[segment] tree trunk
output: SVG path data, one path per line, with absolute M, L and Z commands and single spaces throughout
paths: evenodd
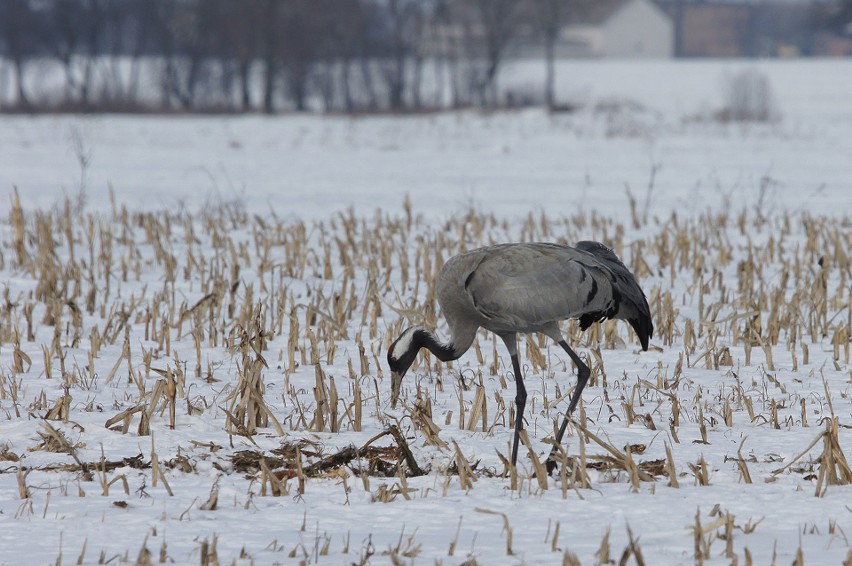
M 275 83 L 277 72 L 276 56 L 277 46 L 278 0 L 266 0 L 264 30 L 264 77 L 263 102 L 263 111 L 268 114 L 274 113 L 274 97 Z
M 412 102 L 412 106 L 416 109 L 420 109 L 422 105 L 421 96 L 421 91 L 423 68 L 423 57 L 418 53 L 413 60 L 413 75 L 411 84 Z
M 555 103 L 554 89 L 555 77 L 555 63 L 554 59 L 555 39 L 553 36 L 547 36 L 545 43 L 546 73 L 545 86 L 545 101 L 548 109 L 553 110 Z
M 274 90 L 275 74 L 273 61 L 269 58 L 267 58 L 264 67 L 264 78 L 263 111 L 268 114 L 272 114 L 274 111 Z
M 17 88 L 17 105 L 28 111 L 31 107 L 31 106 L 23 84 L 24 78 L 24 62 L 23 57 L 18 56 L 13 58 L 13 65 L 15 80 Z
M 367 96 L 367 105 L 370 110 L 375 110 L 377 107 L 377 97 L 373 80 L 373 75 L 370 66 L 370 59 L 364 56 L 361 60 L 361 70 L 364 82 L 364 84 Z
M 341 72 L 341 84 L 343 91 L 344 105 L 346 113 L 351 113 L 354 109 L 354 102 L 352 94 L 350 71 L 351 60 L 345 56 L 341 62 L 342 67 Z
M 251 108 L 250 82 L 250 71 L 251 63 L 249 59 L 244 59 L 239 62 L 239 71 L 241 90 L 241 110 L 244 112 Z

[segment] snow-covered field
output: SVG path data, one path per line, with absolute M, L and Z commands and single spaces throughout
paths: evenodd
M 583 106 L 577 113 L 549 115 L 539 110 L 486 114 L 463 112 L 401 117 L 156 117 L 0 116 L 0 486 L 0 563 L 197 563 L 474 563 L 783 564 L 839 564 L 850 559 L 852 528 L 852 373 L 848 362 L 852 327 L 852 158 L 852 63 L 842 61 L 583 63 L 562 66 L 560 93 Z M 624 323 L 609 323 L 580 334 L 574 322 L 563 328 L 596 373 L 583 398 L 584 428 L 572 426 L 564 444 L 569 462 L 557 478 L 534 477 L 535 459 L 543 459 L 576 377 L 560 347 L 534 336 L 523 349 L 530 451 L 522 449 L 517 474 L 506 476 L 515 385 L 506 351 L 486 332 L 461 360 L 448 366 L 422 357 L 403 382 L 402 406 L 391 409 L 385 351 L 395 336 L 410 323 L 443 323 L 434 311 L 433 278 L 442 260 L 464 249 L 497 241 L 598 239 L 612 245 L 634 272 L 649 299 L 657 331 L 646 353 Z M 722 124 L 711 117 L 724 106 L 725 78 L 743 68 L 757 68 L 769 78 L 778 119 L 768 124 Z M 505 88 L 530 82 L 528 67 L 507 68 Z

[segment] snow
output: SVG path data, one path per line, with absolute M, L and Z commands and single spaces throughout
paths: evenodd
M 709 279 L 701 308 L 691 267 L 654 269 L 659 258 L 650 251 L 645 259 L 653 269 L 639 280 L 647 294 L 667 290 L 678 303 L 673 344 L 666 344 L 659 332 L 641 354 L 624 323 L 617 323 L 621 345 L 600 348 L 608 383 L 589 386 L 582 397 L 590 432 L 622 451 L 629 443 L 647 445 L 636 462 L 665 458 L 670 446 L 681 486 L 674 490 L 665 477 L 641 483 L 635 494 L 626 474 L 589 471 L 590 489 L 570 488 L 563 492 L 560 479 L 551 477 L 546 491 L 531 477 L 532 467 L 522 446 L 519 489 L 493 474 L 503 469 L 497 453 L 508 454 L 512 428 L 501 418 L 497 395 L 508 405 L 515 395 L 509 360 L 498 344 L 499 372 L 491 376 L 492 335 L 480 336 L 484 365 L 472 350 L 440 376 L 420 363 L 406 374 L 402 398 L 410 407 L 419 385 L 433 400 L 433 420 L 449 450 L 429 445 L 402 409 L 391 410 L 387 367 L 380 379 L 371 349 L 381 363 L 400 313 L 428 299 L 424 286 L 401 288 L 398 259 L 390 275 L 401 295 L 383 294 L 383 313 L 374 340 L 362 324 L 360 303 L 332 362 L 321 364 L 326 376 L 334 376 L 342 407 L 353 395 L 347 362 L 359 369 L 356 336 L 363 335 L 371 371 L 359 381 L 367 400 L 362 431 L 356 433 L 345 418 L 340 433 L 311 431 L 297 421 L 293 398 L 313 413 L 315 372 L 309 363 L 287 370 L 287 323 L 264 350 L 266 401 L 287 434 L 282 438 L 271 423 L 250 439 L 225 430 L 227 396 L 235 385 L 240 357 L 205 340 L 201 350 L 204 374 L 210 362 L 215 381 L 195 377 L 196 346 L 186 321 L 169 354 L 145 338 L 144 305 L 130 315 L 131 365 L 143 368 L 142 349 L 157 351 L 152 368 L 173 369 L 186 362 L 187 400 L 180 399 L 174 430 L 166 413 L 154 413 L 150 436 L 138 436 L 138 414 L 125 435 L 103 426 L 108 419 L 133 406 L 139 394 L 122 363 L 114 379 L 106 379 L 122 352 L 122 340 L 103 344 L 89 368 L 92 328 L 105 329 L 111 304 L 149 303 L 160 293 L 190 307 L 205 295 L 198 272 L 170 286 L 141 223 L 134 224 L 133 245 L 119 242 L 111 196 L 129 211 L 173 214 L 172 239 L 160 243 L 175 256 L 178 272 L 187 264 L 190 253 L 211 261 L 222 253 L 205 220 L 226 211 L 246 209 L 246 225 L 227 224 L 226 233 L 251 259 L 240 268 L 238 305 L 251 285 L 257 301 L 280 287 L 275 270 L 262 272 L 255 243 L 260 225 L 292 227 L 303 221 L 318 258 L 323 237 L 345 239 L 341 214 L 351 209 L 359 227 L 357 238 L 373 227 L 398 220 L 404 225 L 409 197 L 414 216 L 410 231 L 388 245 L 405 251 L 414 270 L 419 240 L 442 251 L 441 241 L 457 242 L 465 224 L 465 246 L 529 237 L 528 219 L 550 218 L 550 239 L 620 239 L 622 255 L 632 267 L 633 246 L 675 235 L 670 221 L 705 223 L 694 235 L 717 230 L 734 259 L 721 269 L 727 294 L 737 294 L 738 263 L 784 241 L 774 263 L 764 265 L 757 286 L 772 288 L 782 278 L 784 259 L 808 258 L 803 277 L 816 272 L 817 256 L 840 260 L 828 236 L 808 252 L 809 231 L 821 222 L 848 248 L 852 163 L 852 64 L 849 61 L 570 62 L 560 67 L 560 93 L 584 105 L 577 113 L 551 115 L 537 109 L 488 113 L 470 111 L 415 116 L 0 116 L 0 284 L 6 294 L 0 323 L 0 564 L 113 560 L 113 563 L 135 562 L 144 548 L 175 563 L 198 563 L 203 547 L 214 548 L 221 563 L 558 563 L 566 551 L 593 565 L 602 540 L 609 531 L 610 557 L 617 562 L 629 542 L 629 528 L 648 564 L 694 564 L 696 514 L 713 540 L 706 564 L 728 564 L 724 523 L 713 522 L 730 513 L 734 523 L 732 550 L 743 564 L 747 550 L 756 564 L 791 563 L 800 549 L 807 564 L 840 564 L 850 551 L 852 485 L 829 486 L 822 497 L 815 497 L 822 440 L 797 465 L 772 473 L 792 462 L 822 431 L 833 410 L 841 426 L 837 429 L 841 450 L 852 457 L 850 369 L 843 355 L 835 362 L 832 335 L 798 337 L 810 347 L 806 365 L 800 344 L 795 369 L 784 336 L 773 349 L 774 371 L 758 345 L 746 364 L 744 345 L 722 332 L 719 344 L 730 348 L 733 365 L 707 368 L 698 349 L 673 388 L 682 408 L 675 442 L 669 429 L 671 401 L 642 384 L 673 380 L 688 320 L 698 323 L 723 292 Z M 67 421 L 41 419 L 64 392 L 57 358 L 47 379 L 42 346 L 51 348 L 55 328 L 44 322 L 45 306 L 33 299 L 39 275 L 16 267 L 11 203 L 16 186 L 30 231 L 38 214 L 60 211 L 66 198 L 79 205 L 77 260 L 89 262 L 86 218 L 113 233 L 118 258 L 134 253 L 146 268 L 126 281 L 98 276 L 98 294 L 112 286 L 105 312 L 83 313 L 83 331 L 78 345 L 64 327 L 60 337 L 68 368 L 81 370 Z M 288 482 L 289 494 L 263 495 L 256 474 L 234 470 L 231 456 L 241 449 L 271 453 L 285 442 L 307 441 L 327 455 L 350 445 L 361 447 L 397 418 L 425 475 L 404 479 L 409 489 L 386 503 L 376 500 L 381 488 L 401 489 L 403 479 L 374 477 L 365 482 L 355 473 Z M 532 447 L 538 457 L 546 455 L 554 420 L 561 419 L 566 400 L 554 401 L 576 382 L 569 361 L 558 346 L 545 344 L 546 371 L 536 371 L 522 347 L 529 398 L 525 417 Z M 780 119 L 768 124 L 722 124 L 709 118 L 723 103 L 724 77 L 742 68 L 756 68 L 769 77 Z M 78 457 L 87 464 L 141 456 L 142 468 L 126 466 L 107 471 L 107 496 L 96 471 L 91 482 L 79 473 L 48 468 L 73 464 L 70 454 L 37 450 L 46 421 L 75 444 Z M 485 386 L 490 429 L 459 430 L 459 379 Z M 344 292 L 340 264 L 329 282 L 308 270 L 303 278 L 281 278 L 293 302 L 309 303 L 319 293 Z M 849 292 L 841 267 L 828 273 L 833 329 L 847 321 Z M 467 490 L 448 468 L 454 461 L 453 440 L 471 464 L 477 463 L 478 480 Z M 531 64 L 507 67 L 503 89 L 537 80 Z M 355 297 L 364 297 L 373 276 L 384 277 L 359 264 L 354 279 Z M 35 302 L 33 342 L 27 340 L 21 304 Z M 15 372 L 15 327 L 31 365 Z M 698 486 L 689 465 L 705 459 L 710 485 Z M 633 227 L 628 189 L 641 213 L 647 209 L 650 221 Z M 708 444 L 702 442 L 695 399 L 703 399 Z M 569 456 L 579 456 L 578 433 L 571 428 L 564 444 Z M 155 451 L 172 495 L 161 478 L 154 486 L 150 462 Z M 741 446 L 753 483 L 742 480 L 736 457 Z M 53 233 L 61 262 L 70 252 L 62 232 Z M 725 227 L 708 227 L 706 218 L 731 211 Z M 22 466 L 31 497 L 22 500 L 17 473 Z M 202 510 L 215 484 L 218 487 L 218 508 Z M 283 238 L 269 252 L 276 265 L 283 261 Z M 187 245 L 184 220 L 192 219 L 192 253 Z M 182 456 L 193 471 L 163 464 Z M 594 441 L 584 445 L 588 456 L 605 454 Z M 631 405 L 638 419 L 628 425 L 623 403 Z M 481 234 L 465 214 L 482 214 Z M 149 394 L 160 376 L 152 371 L 144 386 Z M 724 402 L 730 400 L 732 426 L 724 424 Z M 804 398 L 809 427 L 802 427 L 800 402 Z M 779 428 L 768 423 L 774 403 L 778 411 Z M 750 398 L 758 418 L 750 419 L 744 397 Z M 469 409 L 475 390 L 461 391 Z M 706 260 L 711 265 L 720 252 L 708 249 Z M 735 221 L 745 211 L 745 233 Z M 733 313 L 725 304 L 717 319 Z M 642 423 L 648 413 L 656 431 Z

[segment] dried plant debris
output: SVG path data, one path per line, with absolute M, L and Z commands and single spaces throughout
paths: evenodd
M 424 475 L 423 471 L 416 462 L 398 428 L 391 426 L 389 430 L 376 436 L 361 447 L 349 446 L 329 454 L 325 453 L 323 447 L 316 443 L 308 441 L 288 442 L 266 454 L 260 451 L 242 450 L 235 452 L 230 458 L 235 471 L 243 473 L 257 474 L 264 465 L 281 477 L 322 477 L 332 471 L 344 467 L 348 468 L 359 474 L 380 477 L 394 477 L 402 473 L 409 476 Z M 372 443 L 385 436 L 391 436 L 398 444 L 387 446 L 376 446 Z
M 807 479 L 816 479 L 816 496 L 825 496 L 829 486 L 839 486 L 852 484 L 852 469 L 841 446 L 839 438 L 840 423 L 835 419 L 825 419 L 825 430 L 815 437 L 810 445 L 785 466 L 773 471 L 774 475 L 780 474 L 788 470 L 805 474 Z M 822 440 L 823 452 L 815 459 L 800 465 L 801 460 Z

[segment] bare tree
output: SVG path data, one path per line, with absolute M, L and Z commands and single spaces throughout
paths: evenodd
M 436 48 L 439 52 L 449 80 L 452 108 L 459 108 L 473 104 L 474 92 L 481 101 L 480 93 L 483 80 L 482 63 L 484 59 L 484 51 L 481 47 L 483 26 L 481 22 L 480 13 L 472 1 L 438 0 L 435 6 L 434 16 L 436 31 Z
M 384 35 L 386 39 L 385 54 L 381 59 L 381 70 L 388 92 L 388 103 L 392 110 L 404 108 L 406 91 L 412 89 L 408 85 L 410 63 L 419 66 L 422 61 L 418 55 L 423 29 L 423 8 L 419 0 L 389 0 L 386 9 L 387 29 Z M 411 92 L 412 98 L 419 103 L 419 94 Z M 417 75 L 421 69 L 415 68 L 412 75 Z
M 423 43 L 424 37 L 428 23 L 427 13 L 428 5 L 420 2 L 414 14 L 410 25 L 412 32 L 409 40 L 412 44 L 411 55 L 411 103 L 414 109 L 419 109 L 422 107 L 422 89 L 424 60 Z
M 279 65 L 277 60 L 278 38 L 276 28 L 279 12 L 279 0 L 264 0 L 263 15 L 263 25 L 260 31 L 262 38 L 263 91 L 263 101 L 262 106 L 265 113 L 270 114 L 274 112 L 274 97 Z
M 137 87 L 145 77 L 142 60 L 156 61 L 159 66 L 159 108 L 194 111 L 215 109 L 276 111 L 282 104 L 301 112 L 319 97 L 325 110 L 401 109 L 444 104 L 446 92 L 451 92 L 454 107 L 475 103 L 487 107 L 498 103 L 497 78 L 511 41 L 518 33 L 520 23 L 536 13 L 547 56 L 546 101 L 554 106 L 554 48 L 566 0 L 239 0 L 0 0 L 0 49 L 11 65 L 19 108 L 32 108 L 34 93 L 27 92 L 26 66 L 35 56 L 46 53 L 61 63 L 64 81 L 60 90 L 40 100 L 62 100 L 66 108 L 138 108 Z M 432 71 L 437 80 L 429 84 L 423 76 Z
M 337 16 L 329 19 L 328 26 L 329 45 L 326 55 L 330 61 L 329 68 L 336 60 L 340 75 L 339 86 L 341 91 L 342 107 L 347 113 L 356 110 L 356 102 L 353 81 L 353 63 L 358 56 L 359 52 L 360 37 L 364 34 L 368 19 L 368 11 L 363 2 L 353 2 L 349 0 L 331 0 L 329 8 Z
M 281 62 L 287 93 L 297 111 L 306 111 L 310 74 L 316 60 L 319 44 L 324 40 L 320 23 L 322 15 L 312 9 L 311 0 L 290 0 L 283 5 L 279 27 L 280 38 L 278 58 Z
M 112 106 L 127 109 L 139 107 L 138 91 L 142 77 L 143 57 L 155 50 L 152 37 L 157 19 L 151 19 L 150 0 L 103 0 L 108 3 L 104 34 L 101 50 L 106 59 L 104 65 L 105 82 L 103 95 Z M 121 61 L 128 61 L 129 65 L 123 65 Z
M 52 30 L 51 39 L 48 43 L 48 49 L 62 64 L 65 75 L 64 98 L 65 104 L 72 104 L 78 97 L 80 79 L 78 77 L 74 67 L 75 59 L 81 56 L 85 20 L 82 11 L 75 0 L 54 0 L 51 6 L 51 26 Z
M 555 105 L 555 46 L 564 21 L 565 11 L 565 0 L 534 0 L 536 19 L 544 43 L 546 68 L 545 87 L 545 101 L 549 109 L 553 109 Z
M 443 77 L 447 77 L 449 85 L 452 108 L 458 108 L 470 103 L 468 87 L 471 82 L 463 80 L 462 65 L 462 58 L 467 54 L 466 49 L 470 44 L 472 22 L 471 11 L 469 5 L 461 5 L 453 0 L 436 0 L 432 14 L 433 38 L 433 49 L 436 60 L 438 78 L 438 101 L 442 100 L 444 91 L 442 85 Z
M 263 29 L 264 5 L 262 0 L 244 0 L 237 4 L 226 0 L 225 4 L 229 14 L 222 27 L 230 30 L 229 37 L 230 48 L 237 70 L 240 86 L 240 108 L 244 111 L 252 108 L 251 91 L 251 71 L 253 61 L 261 55 L 261 42 L 256 30 Z M 240 13 L 231 13 L 238 10 Z
M 383 13 L 376 3 L 367 1 L 363 5 L 363 17 L 360 22 L 361 25 L 356 28 L 357 36 L 356 40 L 358 65 L 363 93 L 365 98 L 364 107 L 370 110 L 374 110 L 379 107 L 378 95 L 373 70 L 373 62 L 382 55 L 380 24 L 383 18 Z
M 191 2 L 176 2 L 170 29 L 177 48 L 175 52 L 173 93 L 181 107 L 185 109 L 197 109 L 199 104 L 198 97 L 199 88 L 202 83 L 207 86 L 208 61 L 211 19 L 212 11 L 206 6 L 202 7 L 200 2 L 196 0 L 195 5 Z
M 178 58 L 177 41 L 175 35 L 174 21 L 176 16 L 176 0 L 163 0 L 158 2 L 148 2 L 147 7 L 147 16 L 151 24 L 150 28 L 151 40 L 157 47 L 157 54 L 162 58 L 162 69 L 160 75 L 159 91 L 161 108 L 170 108 L 175 94 L 178 89 Z
M 516 9 L 519 3 L 515 0 L 474 0 L 479 16 L 484 36 L 485 62 L 485 69 L 477 87 L 480 105 L 491 106 L 497 103 L 497 75 L 506 50 L 512 39 L 517 29 L 518 21 L 516 17 Z
M 0 33 L 7 56 L 11 59 L 17 94 L 17 105 L 26 110 L 30 110 L 32 106 L 24 85 L 24 75 L 26 64 L 39 48 L 38 38 L 41 34 L 39 28 L 38 22 L 28 0 L 6 0 L 0 3 Z

